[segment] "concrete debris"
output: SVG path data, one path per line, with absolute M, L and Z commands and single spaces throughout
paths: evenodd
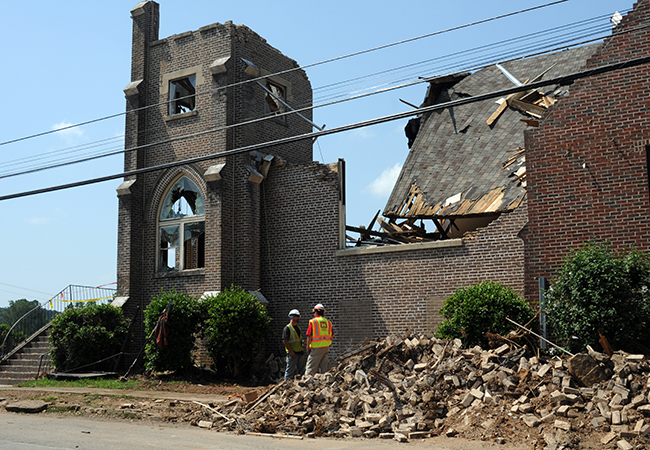
M 605 354 L 545 357 L 527 355 L 524 348 L 506 345 L 488 351 L 479 347 L 463 348 L 460 340 L 448 341 L 419 335 L 402 338 L 392 336 L 380 342 L 365 345 L 362 351 L 352 351 L 328 372 L 281 383 L 263 396 L 253 408 L 235 410 L 236 406 L 216 405 L 210 419 L 215 430 L 310 436 L 356 437 L 390 439 L 402 442 L 439 435 L 492 441 L 498 443 L 529 443 L 531 449 L 576 448 L 574 444 L 587 438 L 603 448 L 650 448 L 650 363 L 642 356 L 616 352 L 611 358 Z
M 46 402 L 39 400 L 25 400 L 14 403 L 9 403 L 5 405 L 5 409 L 10 412 L 27 413 L 39 413 L 47 409 L 48 404 Z

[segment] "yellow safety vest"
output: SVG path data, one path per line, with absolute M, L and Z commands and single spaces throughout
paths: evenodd
M 330 346 L 332 342 L 332 325 L 330 321 L 324 317 L 318 317 L 310 320 L 312 334 L 311 335 L 311 339 L 310 348 L 317 348 Z
M 288 341 L 290 346 L 294 352 L 301 352 L 304 350 L 302 345 L 302 341 L 301 337 L 291 323 L 287 325 L 290 331 L 290 337 Z M 286 354 L 290 351 L 285 347 Z

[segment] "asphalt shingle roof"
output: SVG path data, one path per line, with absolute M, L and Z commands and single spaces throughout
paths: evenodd
M 524 146 L 524 131 L 527 125 L 520 120 L 530 116 L 508 107 L 491 127 L 485 122 L 499 105 L 493 100 L 485 100 L 429 113 L 422 117 L 420 128 L 384 211 L 385 215 L 391 217 L 407 217 L 409 213 L 405 203 L 416 191 L 424 202 L 419 209 L 410 211 L 410 216 L 444 217 L 477 215 L 501 212 L 516 208 L 525 197 L 525 187 L 515 182 L 503 165 L 513 154 L 513 150 Z M 551 78 L 579 71 L 588 58 L 598 49 L 599 43 L 578 48 L 501 64 L 504 68 L 522 82 L 534 78 L 552 66 L 543 78 Z M 452 87 L 441 91 L 436 99 L 437 103 L 513 87 L 513 83 L 495 66 L 489 66 L 466 77 Z M 562 95 L 567 87 L 550 86 L 539 90 L 551 96 Z M 447 200 L 461 193 L 461 200 L 450 205 Z

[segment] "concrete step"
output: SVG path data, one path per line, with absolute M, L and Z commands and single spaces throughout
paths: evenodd
M 21 348 L 0 366 L 0 384 L 15 384 L 36 379 L 40 364 L 42 369 L 51 366 L 49 352 L 50 348 L 49 341 L 49 330 L 47 330 L 40 335 L 36 337 L 30 342 L 26 344 Z
M 45 350 L 47 351 L 45 351 L 41 353 L 36 353 L 24 354 L 20 353 L 15 355 L 6 362 L 17 361 L 38 361 L 43 354 L 47 356 L 42 357 L 44 358 L 42 359 L 48 358 L 49 360 L 49 351 Z
M 29 380 L 18 378 L 0 378 L 0 385 L 15 385 Z
M 24 364 L 20 365 L 16 365 L 12 364 L 13 365 L 3 365 L 3 369 L 1 373 L 0 371 L 0 376 L 3 376 L 8 373 L 32 373 L 35 375 L 38 370 L 38 364 L 33 365 L 33 364 L 24 365 Z

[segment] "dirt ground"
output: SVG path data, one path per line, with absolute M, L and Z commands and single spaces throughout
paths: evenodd
M 48 387 L 38 388 L 0 388 L 0 408 L 4 409 L 5 405 L 25 400 L 40 400 L 48 404 L 45 412 L 62 415 L 76 415 L 101 419 L 161 422 L 192 425 L 197 425 L 206 411 L 205 407 L 194 402 L 197 401 L 211 407 L 224 402 L 242 402 L 244 394 L 254 392 L 260 395 L 268 390 L 269 386 L 253 386 L 224 381 L 214 382 L 192 382 L 169 379 L 154 379 L 137 376 L 130 379 L 138 384 L 135 389 L 119 390 L 111 390 L 88 388 Z
M 137 378 L 141 387 L 136 397 L 117 390 L 110 394 L 57 392 L 55 387 L 44 390 L 37 388 L 0 389 L 0 408 L 4 414 L 4 405 L 26 400 L 39 400 L 47 403 L 48 407 L 42 414 L 54 415 L 58 417 L 79 416 L 101 421 L 122 421 L 139 422 L 147 424 L 162 423 L 166 426 L 179 427 L 195 427 L 201 419 L 205 419 L 209 415 L 205 407 L 197 404 L 188 399 L 214 396 L 220 402 L 226 401 L 237 402 L 240 396 L 255 390 L 260 396 L 273 386 L 248 386 L 230 382 L 219 382 L 202 384 L 177 381 L 166 381 Z M 443 448 L 449 450 L 488 450 L 492 449 L 513 450 L 528 450 L 531 446 L 514 442 L 501 445 L 487 440 L 470 440 L 437 436 L 423 441 L 431 448 Z M 149 398 L 172 393 L 176 393 L 186 400 L 174 400 Z M 203 403 L 209 406 L 216 406 L 215 403 Z

